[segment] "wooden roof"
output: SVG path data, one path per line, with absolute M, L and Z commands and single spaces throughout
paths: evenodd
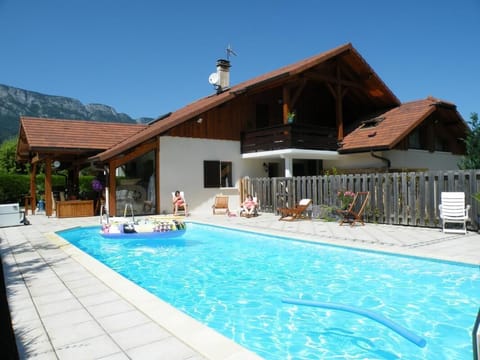
M 21 161 L 28 161 L 33 154 L 54 154 L 58 156 L 67 154 L 79 156 L 90 156 L 94 154 L 110 148 L 127 138 L 132 136 L 148 126 L 144 124 L 132 124 L 60 119 L 25 117 L 20 117 L 20 125 L 19 138 L 17 148 L 17 159 Z
M 439 112 L 453 135 L 463 136 L 468 130 L 468 126 L 457 111 L 455 105 L 429 96 L 428 98 L 421 100 L 409 102 L 403 104 L 382 114 L 379 114 L 374 117 L 363 122 L 345 137 L 339 150 L 340 153 L 359 152 L 373 150 L 387 150 L 393 148 L 434 112 Z
M 232 99 L 237 96 L 243 95 L 247 92 L 256 91 L 286 82 L 300 76 L 304 76 L 323 81 L 336 80 L 331 71 L 334 66 L 334 60 L 342 61 L 343 69 L 352 80 L 348 81 L 360 102 L 366 99 L 371 102 L 377 104 L 378 108 L 389 108 L 399 105 L 400 101 L 396 97 L 380 78 L 353 47 L 350 43 L 336 48 L 246 81 L 230 88 L 222 93 L 209 96 L 192 103 L 172 113 L 165 118 L 151 125 L 95 157 L 99 161 L 104 161 L 120 154 L 154 137 L 159 135 L 176 126 Z
M 353 120 L 339 149 L 341 153 L 357 152 L 392 149 L 412 131 L 433 113 L 439 113 L 454 133 L 462 137 L 469 128 L 453 104 L 432 97 L 422 100 L 402 104 L 354 48 L 350 43 L 336 48 L 246 81 L 230 88 L 223 92 L 200 99 L 148 125 L 125 124 L 71 120 L 45 119 L 26 117 L 21 118 L 20 137 L 17 150 L 17 158 L 27 160 L 34 152 L 76 154 L 83 157 L 89 156 L 90 160 L 106 161 L 158 136 L 179 125 L 235 98 L 275 87 L 303 78 L 332 83 L 338 81 L 348 87 L 349 102 L 372 104 L 372 109 L 391 109 L 364 122 Z M 338 71 L 341 67 L 342 79 L 339 80 Z

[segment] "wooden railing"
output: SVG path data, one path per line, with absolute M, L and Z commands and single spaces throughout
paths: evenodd
M 295 124 L 280 125 L 244 132 L 242 135 L 241 149 L 242 153 L 249 153 L 263 151 L 268 151 L 293 148 L 301 149 L 324 150 L 337 150 L 338 146 L 336 136 L 336 128 L 320 127 L 293 123 Z
M 256 196 L 259 200 L 261 211 L 275 213 L 278 207 L 291 206 L 303 198 L 311 198 L 313 202 L 313 216 L 318 218 L 321 208 L 330 207 L 335 208 L 340 206 L 340 201 L 337 195 L 339 191 L 370 191 L 368 206 L 365 212 L 366 220 L 370 222 L 413 226 L 440 227 L 439 208 L 441 191 L 460 191 L 465 193 L 466 203 L 471 205 L 469 228 L 478 230 L 480 220 L 480 204 L 471 196 L 480 191 L 480 170 L 459 171 L 443 171 L 396 173 L 382 173 L 281 178 L 261 178 L 243 179 L 242 184 L 245 191 Z

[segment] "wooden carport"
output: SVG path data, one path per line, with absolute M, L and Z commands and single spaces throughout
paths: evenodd
M 112 123 L 92 121 L 26 117 L 21 117 L 16 157 L 18 162 L 30 163 L 30 200 L 34 211 L 37 202 L 36 195 L 37 190 L 35 181 L 39 164 L 45 163 L 45 211 L 47 216 L 51 216 L 53 212 L 52 189 L 52 168 L 54 164 L 57 170 L 68 170 L 71 185 L 78 188 L 79 171 L 83 168 L 89 166 L 96 167 L 100 172 L 105 164 L 99 163 L 92 163 L 88 158 L 108 149 L 144 129 L 148 125 L 138 124 Z

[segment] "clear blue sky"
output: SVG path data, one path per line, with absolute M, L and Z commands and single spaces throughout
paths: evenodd
M 100 103 L 108 105 L 135 118 L 144 116 L 155 117 L 178 108 L 214 92 L 207 78 L 215 69 L 215 60 L 225 57 L 225 49 L 229 43 L 239 56 L 232 57 L 231 80 L 232 85 L 349 42 L 353 45 L 402 102 L 424 98 L 430 95 L 455 103 L 466 121 L 472 112 L 480 112 L 480 0 L 339 0 L 335 1 L 309 0 L 286 1 L 282 0 L 203 1 L 119 0 L 0 0 L 0 83 L 47 94 L 73 97 L 84 103 Z

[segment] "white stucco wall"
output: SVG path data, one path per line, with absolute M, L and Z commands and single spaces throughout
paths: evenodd
M 389 159 L 391 162 L 391 168 L 398 169 L 416 169 L 439 170 L 453 170 L 458 169 L 458 164 L 462 157 L 445 152 L 431 152 L 423 150 L 411 150 L 406 151 L 395 150 L 380 152 L 375 152 L 376 155 Z M 334 168 L 341 169 L 364 168 L 378 168 L 385 167 L 385 161 L 372 157 L 370 153 L 362 153 L 360 154 L 349 154 L 341 155 L 339 160 L 324 160 L 323 164 L 325 169 Z
M 244 176 L 257 177 L 267 176 L 262 166 L 266 159 L 241 159 L 239 141 L 200 139 L 164 136 L 160 138 L 159 166 L 160 170 L 160 212 L 172 213 L 171 193 L 177 190 L 184 191 L 190 212 L 206 212 L 210 214 L 215 195 L 221 193 L 229 196 L 230 210 L 236 210 L 239 206 L 239 180 Z M 461 158 L 450 153 L 440 152 L 431 153 L 427 151 L 418 150 L 400 151 L 375 152 L 376 155 L 390 159 L 392 168 L 399 169 L 407 168 L 412 169 L 447 170 L 458 169 L 457 165 Z M 232 187 L 224 188 L 204 188 L 204 178 L 203 164 L 204 160 L 221 161 L 227 161 L 232 163 Z M 370 153 L 341 155 L 339 159 L 333 160 L 323 160 L 323 168 L 328 169 L 334 167 L 338 169 L 367 168 L 380 168 L 385 167 L 385 161 L 372 157 Z M 277 159 L 281 169 L 283 168 L 283 159 Z
M 457 155 L 451 154 L 453 153 L 436 151 L 437 152 L 431 152 L 423 150 L 409 150 L 407 151 L 393 150 L 386 153 L 392 163 L 392 167 L 397 168 L 425 168 L 429 170 L 458 170 L 458 164 L 463 156 Z
M 262 166 L 263 161 L 258 159 L 245 160 L 240 158 L 240 141 L 214 140 L 164 136 L 160 138 L 160 152 L 159 156 L 160 176 L 160 212 L 172 213 L 171 193 L 177 190 L 184 191 L 190 212 L 212 212 L 211 208 L 215 195 L 221 193 L 229 196 L 229 209 L 236 210 L 239 206 L 239 179 L 247 175 L 255 177 L 266 176 Z M 205 160 L 232 162 L 232 187 L 226 188 L 204 188 L 204 177 L 203 164 Z
M 340 155 L 338 159 L 334 160 L 324 160 L 323 165 L 324 169 L 329 169 L 333 168 L 340 169 L 365 168 L 380 168 L 385 166 L 385 162 L 378 159 L 374 158 L 369 154 L 362 153 L 360 154 L 344 154 Z

